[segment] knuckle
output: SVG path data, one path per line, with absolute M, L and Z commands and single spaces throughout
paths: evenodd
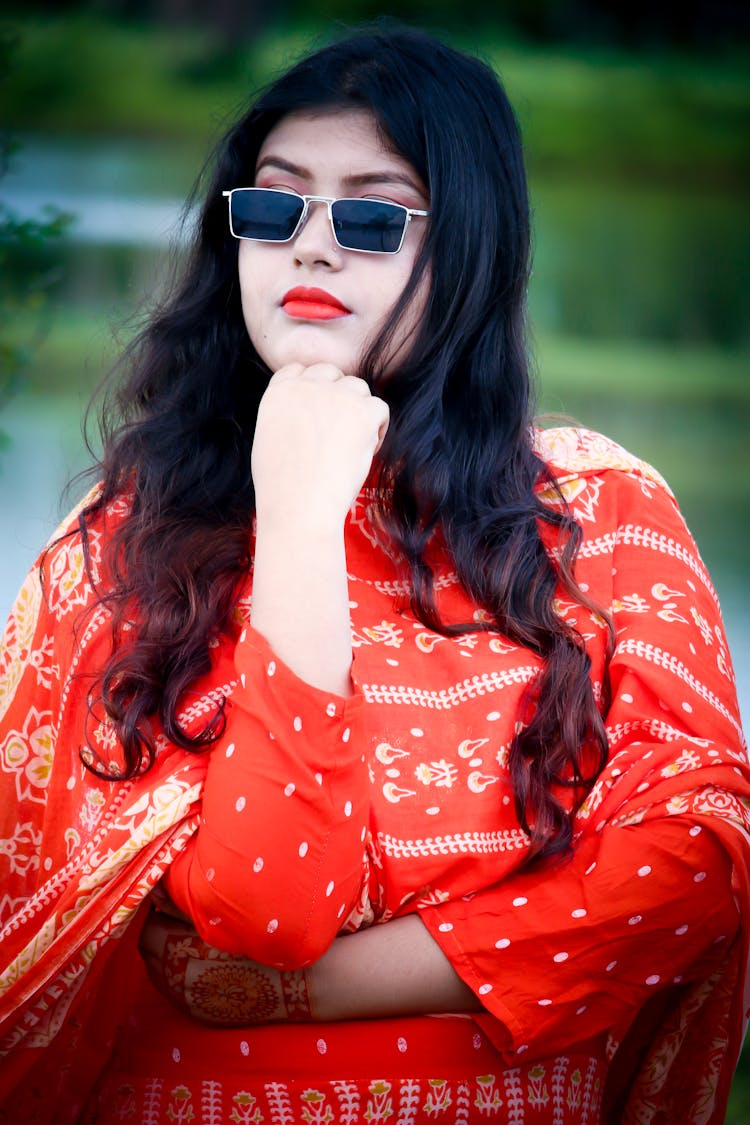
M 332 363 L 320 362 L 311 365 L 304 369 L 304 374 L 313 379 L 325 379 L 334 380 L 341 377 L 341 372 Z
M 304 365 L 298 362 L 292 362 L 278 369 L 272 376 L 268 384 L 278 383 L 298 378 L 305 370 Z

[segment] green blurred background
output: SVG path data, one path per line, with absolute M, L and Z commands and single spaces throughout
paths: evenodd
M 363 0 L 140 0 L 94 0 L 78 4 L 6 4 L 0 17 L 0 119 L 4 140 L 0 173 L 0 479 L 5 548 L 0 564 L 0 614 L 3 618 L 30 562 L 70 499 L 60 495 L 68 476 L 87 463 L 80 430 L 85 403 L 180 252 L 180 208 L 214 140 L 253 91 L 310 46 L 325 39 L 333 21 L 347 25 L 388 13 L 433 30 L 494 64 L 515 104 L 525 137 L 534 212 L 535 258 L 530 299 L 540 410 L 569 415 L 608 434 L 657 466 L 675 490 L 720 594 L 735 663 L 746 726 L 750 712 L 750 612 L 746 598 L 750 513 L 750 208 L 750 4 L 702 0 L 673 5 L 512 0 L 473 0 L 470 19 L 459 0 L 409 0 L 391 8 Z M 733 1091 L 729 1123 L 750 1121 L 750 1061 L 743 1057 Z M 71 216 L 67 224 L 55 224 L 48 204 Z

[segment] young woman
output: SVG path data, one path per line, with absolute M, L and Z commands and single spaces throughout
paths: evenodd
M 182 281 L 133 347 L 95 487 L 42 555 L 21 591 L 6 630 L 0 691 L 3 843 L 2 1110 L 10 1122 L 475 1122 L 714 1121 L 721 1119 L 744 1029 L 750 780 L 727 647 L 714 591 L 670 491 L 654 470 L 599 434 L 533 427 L 523 319 L 529 264 L 529 213 L 521 146 L 511 107 L 490 68 L 412 30 L 357 34 L 303 59 L 263 94 L 223 142 Z

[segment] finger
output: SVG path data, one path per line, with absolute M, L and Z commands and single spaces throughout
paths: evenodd
M 304 365 L 298 362 L 294 362 L 286 365 L 276 371 L 268 384 L 288 381 L 299 378 L 305 369 Z
M 360 394 L 363 397 L 371 397 L 370 389 L 367 383 L 360 377 L 344 375 L 340 381 L 342 385 L 352 392 Z
M 334 382 L 347 379 L 351 377 L 345 375 L 343 371 L 334 364 L 321 362 L 306 367 L 303 372 L 303 376 L 311 381 Z

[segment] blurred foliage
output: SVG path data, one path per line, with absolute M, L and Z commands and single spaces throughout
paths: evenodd
M 52 208 L 48 208 L 46 218 L 39 220 L 19 219 L 4 202 L 0 201 L 0 408 L 20 383 L 25 369 L 29 366 L 34 347 L 40 342 L 43 334 L 43 315 L 50 293 L 60 278 L 59 258 L 55 243 L 65 231 L 70 217 Z M 0 32 L 0 76 L 8 76 L 11 72 L 18 41 L 8 30 Z M 19 146 L 4 130 L 0 135 L 0 180 L 6 175 Z M 26 325 L 25 331 L 18 335 L 19 322 Z
M 746 183 L 750 173 L 750 72 L 746 45 L 695 55 L 669 48 L 632 53 L 615 42 L 531 45 L 506 28 L 484 25 L 473 19 L 470 26 L 455 21 L 444 37 L 487 58 L 502 76 L 523 125 L 531 169 L 584 166 L 591 175 L 606 174 L 737 185 Z M 329 20 L 306 9 L 301 22 L 283 24 L 258 17 L 256 32 L 226 42 L 220 24 L 117 22 L 98 13 L 74 12 L 65 16 L 18 14 L 12 22 L 23 31 L 18 64 L 7 78 L 4 99 L 5 121 L 16 128 L 36 131 L 186 138 L 200 151 L 221 132 L 228 116 L 269 78 L 333 29 Z M 350 18 L 367 4 L 338 5 Z
M 597 0 L 473 0 L 470 15 L 472 25 L 493 24 L 530 42 L 605 43 L 628 48 L 664 47 L 720 49 L 750 35 L 750 11 L 744 0 L 684 0 L 680 5 L 654 4 L 652 0 L 609 0 L 606 5 Z M 103 13 L 121 19 L 135 19 L 172 26 L 191 24 L 218 29 L 220 36 L 228 45 L 270 26 L 279 27 L 282 23 L 369 20 L 386 15 L 432 27 L 454 28 L 466 25 L 467 9 L 459 0 L 82 0 L 64 5 L 57 0 L 32 0 L 17 10 L 43 12 L 73 11 Z

